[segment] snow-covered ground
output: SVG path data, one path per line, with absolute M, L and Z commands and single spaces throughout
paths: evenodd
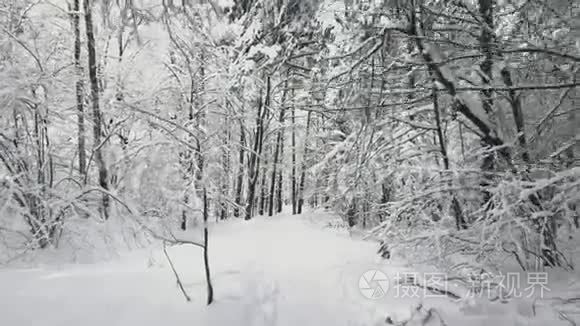
M 213 226 L 210 236 L 210 256 L 216 302 L 208 308 L 205 304 L 206 293 L 201 252 L 199 248 L 186 246 L 172 247 L 169 251 L 188 293 L 193 297 L 192 302 L 187 303 L 176 285 L 175 279 L 160 247 L 124 255 L 113 262 L 19 270 L 0 270 L 0 325 L 13 326 L 41 324 L 47 326 L 177 325 L 285 325 L 289 326 L 324 325 L 385 325 L 388 316 L 394 323 L 407 319 L 420 301 L 425 308 L 438 307 L 427 325 L 441 325 L 435 315 L 440 314 L 446 325 L 544 325 L 548 322 L 531 316 L 526 306 L 522 311 L 507 309 L 499 303 L 490 311 L 459 311 L 463 306 L 446 297 L 430 298 L 405 296 L 394 290 L 393 278 L 407 269 L 402 262 L 384 261 L 376 256 L 377 243 L 353 239 L 348 233 L 325 227 L 328 216 L 318 212 L 302 217 L 282 216 L 259 218 L 248 222 L 236 220 Z M 360 277 L 368 270 L 381 270 L 391 280 L 388 292 L 380 299 L 368 299 L 360 292 Z M 421 321 L 413 321 L 406 325 L 420 325 Z M 423 319 L 426 314 L 418 314 L 416 319 Z

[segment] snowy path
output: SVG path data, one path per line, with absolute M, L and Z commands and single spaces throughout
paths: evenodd
M 207 309 L 204 305 L 205 288 L 200 249 L 185 246 L 171 248 L 170 253 L 194 302 L 186 304 L 175 284 L 175 280 L 160 250 L 149 253 L 136 253 L 112 263 L 68 266 L 58 269 L 0 271 L 0 325 L 18 326 L 40 323 L 46 326 L 91 325 L 190 325 L 359 325 L 364 323 L 360 316 L 372 317 L 377 303 L 364 298 L 358 290 L 358 279 L 363 272 L 375 266 L 376 243 L 352 240 L 345 235 L 323 229 L 307 220 L 283 216 L 246 222 L 238 221 L 216 226 L 211 235 L 210 257 L 217 303 Z
M 403 267 L 381 262 L 375 255 L 376 243 L 351 239 L 346 235 L 331 231 L 311 222 L 320 216 L 312 215 L 309 219 L 283 216 L 263 218 L 248 222 L 239 221 L 218 225 L 211 232 L 210 255 L 216 302 L 210 307 L 205 306 L 205 287 L 200 249 L 186 246 L 171 248 L 170 254 L 193 301 L 187 304 L 175 284 L 174 277 L 161 251 L 134 253 L 115 262 L 90 265 L 77 265 L 54 269 L 0 271 L 0 325 L 13 326 L 40 324 L 47 326 L 169 325 L 173 326 L 224 325 L 304 326 L 309 325 L 384 325 L 385 316 L 397 312 L 405 316 L 415 300 L 396 298 L 391 291 L 379 301 L 363 298 L 358 287 L 360 277 L 366 270 L 379 269 L 391 278 Z M 448 325 L 456 325 L 448 320 Z

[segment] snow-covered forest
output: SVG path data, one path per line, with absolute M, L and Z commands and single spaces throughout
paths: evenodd
M 390 325 L 576 325 L 580 320 L 580 237 L 580 0 L 0 0 L 0 324 L 14 326 L 41 323 L 58 326 L 89 325 Z M 528 296 L 521 293 L 540 285 L 544 291 Z M 443 282 L 432 282 L 428 274 L 444 275 Z M 421 295 L 401 295 L 404 286 Z

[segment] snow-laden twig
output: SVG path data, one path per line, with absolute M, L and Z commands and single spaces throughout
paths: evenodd
M 182 293 L 187 301 L 190 302 L 191 298 L 187 293 L 183 285 L 171 259 L 167 251 L 166 244 L 165 240 L 164 242 L 163 240 L 163 250 L 164 254 L 167 259 L 176 279 L 176 282 Z

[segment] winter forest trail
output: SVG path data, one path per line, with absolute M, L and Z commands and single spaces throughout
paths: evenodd
M 205 287 L 201 252 L 197 248 L 185 246 L 171 248 L 169 252 L 185 286 L 193 301 L 187 304 L 175 283 L 175 279 L 161 250 L 131 254 L 114 262 L 19 271 L 0 270 L 0 324 L 14 326 L 41 323 L 48 326 L 91 325 L 273 325 L 353 325 L 368 324 L 361 316 L 373 317 L 377 303 L 362 296 L 358 288 L 358 279 L 367 269 L 376 268 L 376 243 L 352 240 L 348 235 L 323 228 L 314 215 L 302 218 L 283 216 L 256 219 L 248 222 L 236 221 L 215 226 L 211 233 L 210 255 L 216 302 L 210 307 L 204 306 Z
M 330 216 L 322 213 L 312 213 L 302 217 L 282 216 L 255 219 L 251 221 L 233 221 L 216 225 L 211 229 L 210 256 L 216 302 L 208 307 L 204 305 L 206 292 L 203 270 L 202 252 L 197 248 L 186 246 L 169 248 L 169 253 L 192 300 L 187 303 L 176 285 L 175 278 L 160 248 L 129 254 L 113 262 L 27 270 L 0 270 L 0 325 L 15 326 L 41 324 L 47 326 L 99 326 L 216 325 L 264 326 L 385 325 L 385 318 L 389 315 L 396 320 L 406 319 L 417 299 L 395 297 L 392 284 L 385 297 L 375 300 L 364 298 L 359 288 L 359 280 L 365 271 L 376 269 L 382 271 L 393 281 L 396 273 L 405 269 L 401 264 L 381 261 L 375 254 L 377 245 L 373 242 L 352 239 L 348 234 L 323 227 Z M 447 311 L 455 309 L 448 299 L 439 299 L 444 301 Z M 446 316 L 447 325 L 457 325 L 451 319 Z

